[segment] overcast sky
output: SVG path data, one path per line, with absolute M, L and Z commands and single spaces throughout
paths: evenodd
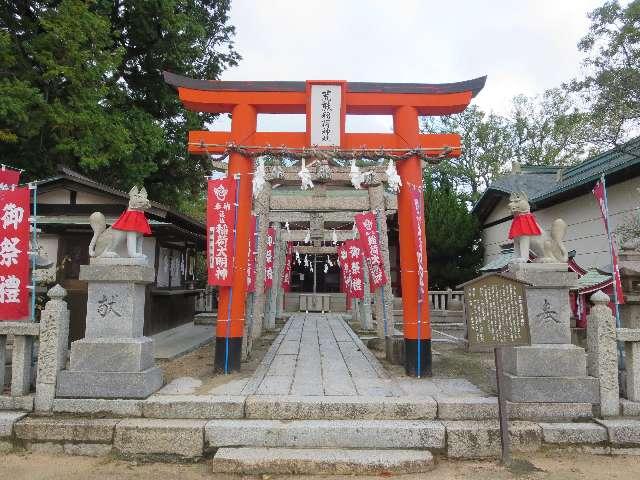
M 236 28 L 236 49 L 243 57 L 238 66 L 225 71 L 221 80 L 284 80 L 337 79 L 351 81 L 434 83 L 460 81 L 487 75 L 486 87 L 474 100 L 481 108 L 502 113 L 508 111 L 512 97 L 518 94 L 536 95 L 579 74 L 581 57 L 576 45 L 590 25 L 586 14 L 601 4 L 603 0 L 287 0 L 232 0 L 231 22 Z M 384 117 L 360 117 L 347 120 L 347 131 L 391 131 L 391 119 Z M 303 118 L 273 118 L 259 118 L 259 130 L 304 130 Z M 215 129 L 228 129 L 228 119 L 215 122 Z

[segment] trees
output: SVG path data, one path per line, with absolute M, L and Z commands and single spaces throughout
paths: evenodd
M 580 94 L 590 115 L 593 141 L 608 147 L 618 144 L 637 132 L 640 125 L 640 0 L 633 0 L 623 7 L 616 1 L 609 1 L 590 13 L 591 25 L 588 33 L 577 46 L 586 56 L 584 63 L 587 72 L 583 78 L 575 79 L 567 85 L 571 90 Z
M 429 267 L 429 288 L 434 290 L 452 288 L 474 277 L 483 260 L 483 250 L 480 239 L 480 226 L 476 217 L 471 214 L 464 199 L 457 194 L 451 181 L 447 176 L 437 172 L 426 171 L 424 179 L 424 193 L 425 215 L 427 238 L 427 255 Z
M 164 69 L 190 76 L 216 79 L 227 66 L 235 65 L 240 57 L 233 49 L 234 28 L 228 24 L 229 0 L 165 0 L 161 2 L 110 0 L 50 0 L 29 2 L 0 1 L 0 156 L 4 162 L 26 169 L 27 177 L 34 178 L 54 173 L 57 164 L 63 163 L 92 177 L 125 189 L 134 183 L 144 183 L 153 199 L 177 205 L 201 189 L 202 177 L 208 168 L 204 158 L 188 158 L 184 144 L 188 130 L 201 128 L 212 116 L 184 111 L 174 92 L 164 84 L 161 73 Z

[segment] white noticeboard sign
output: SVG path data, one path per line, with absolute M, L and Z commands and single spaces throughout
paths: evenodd
M 342 114 L 341 116 L 342 90 L 341 85 L 312 84 L 310 105 L 311 109 L 310 122 L 311 133 L 310 137 L 311 145 L 323 147 L 340 147 Z

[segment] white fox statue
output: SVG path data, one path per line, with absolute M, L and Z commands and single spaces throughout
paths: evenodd
M 128 208 L 111 227 L 107 229 L 105 216 L 100 212 L 95 212 L 88 218 L 93 231 L 93 236 L 89 246 L 89 257 L 113 258 L 124 257 L 137 258 L 145 261 L 147 256 L 142 253 L 142 245 L 143 235 L 150 235 L 151 231 L 147 220 L 143 212 L 151 206 L 147 197 L 147 193 L 144 187 L 139 190 L 135 185 L 130 191 Z

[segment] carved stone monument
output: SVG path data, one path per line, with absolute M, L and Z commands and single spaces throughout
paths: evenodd
M 154 281 L 154 268 L 148 266 L 146 257 L 141 252 L 142 236 L 138 227 L 146 222 L 143 212 L 138 209 L 149 207 L 141 201 L 139 192 L 132 189 L 129 209 L 120 219 L 131 217 L 133 208 L 138 225 L 126 224 L 119 231 L 117 222 L 107 231 L 100 221 L 97 229 L 94 225 L 94 237 L 90 251 L 92 257 L 89 265 L 82 265 L 79 278 L 88 282 L 88 296 L 85 338 L 71 343 L 70 369 L 60 373 L 56 396 L 80 398 L 145 398 L 159 389 L 163 383 L 162 371 L 154 365 L 153 340 L 143 336 L 145 297 L 145 286 Z M 103 242 L 103 236 L 112 230 L 111 234 Z M 101 243 L 105 243 L 103 248 L 97 248 Z M 92 219 L 101 216 L 94 213 Z
M 569 297 L 569 287 L 575 283 L 577 275 L 567 270 L 567 265 L 563 263 L 515 263 L 509 265 L 507 274 L 530 285 L 526 287 L 526 299 L 531 345 L 505 348 L 503 358 L 505 372 L 504 385 L 506 398 L 513 402 L 546 402 L 599 403 L 598 380 L 587 375 L 586 351 L 582 348 L 571 344 Z

